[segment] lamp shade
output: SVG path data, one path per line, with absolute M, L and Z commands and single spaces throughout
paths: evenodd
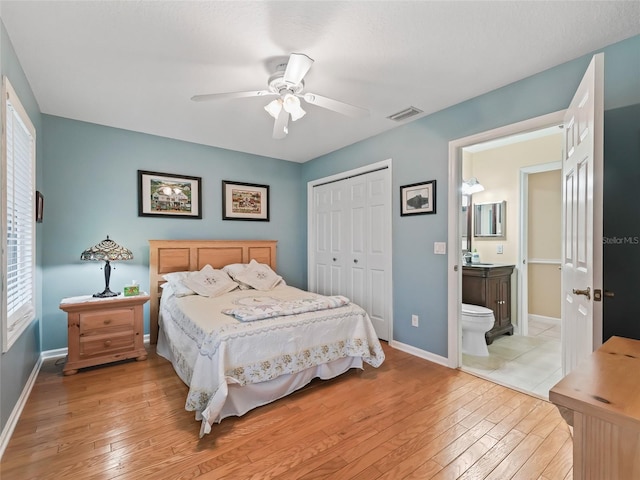
M 119 245 L 108 237 L 96 245 L 88 248 L 81 253 L 81 260 L 92 261 L 106 261 L 129 260 L 133 260 L 133 253 L 128 249 Z
M 105 298 L 106 297 L 113 297 L 119 295 L 119 293 L 111 291 L 109 287 L 110 274 L 111 270 L 110 261 L 133 260 L 133 253 L 128 249 L 119 245 L 108 237 L 98 244 L 88 248 L 81 253 L 81 260 L 92 261 L 105 261 L 104 271 L 105 281 L 105 287 L 104 291 L 93 295 L 95 297 Z
M 264 107 L 267 112 L 275 119 L 277 119 L 282 109 L 282 99 L 279 98 L 274 100 Z
M 291 94 L 286 94 L 283 99 L 283 106 L 284 110 L 288 112 L 291 116 L 292 121 L 295 121 L 303 117 L 306 113 L 300 105 L 300 100 L 295 96 Z

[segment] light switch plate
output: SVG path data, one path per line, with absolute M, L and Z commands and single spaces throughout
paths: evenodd
M 434 242 L 434 254 L 440 254 L 445 255 L 446 253 L 446 242 Z

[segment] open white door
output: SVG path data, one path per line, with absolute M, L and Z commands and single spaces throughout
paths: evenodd
M 603 79 L 604 53 L 594 56 L 565 115 L 564 122 L 565 143 L 562 166 L 563 186 L 562 316 L 563 375 L 567 374 L 575 368 L 578 363 L 600 345 L 602 338 L 602 199 L 603 177 Z

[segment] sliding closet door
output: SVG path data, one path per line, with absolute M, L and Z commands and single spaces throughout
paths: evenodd
M 384 169 L 314 187 L 313 199 L 314 203 L 313 222 L 315 248 L 313 266 L 315 282 L 310 282 L 310 289 L 325 295 L 344 295 L 364 308 L 368 313 L 380 338 L 388 340 L 391 309 L 391 298 L 390 191 L 390 172 Z

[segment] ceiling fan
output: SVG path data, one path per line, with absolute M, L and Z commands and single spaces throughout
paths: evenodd
M 268 89 L 264 90 L 195 95 L 190 99 L 197 102 L 202 101 L 262 96 L 276 96 L 278 97 L 263 108 L 275 119 L 273 134 L 273 139 L 283 139 L 287 136 L 289 117 L 293 122 L 303 117 L 306 113 L 301 107 L 300 98 L 311 104 L 351 117 L 365 117 L 369 115 L 369 110 L 313 93 L 303 93 L 304 85 L 303 79 L 315 61 L 303 53 L 291 53 L 287 63 L 276 66 L 276 72 L 268 79 Z

